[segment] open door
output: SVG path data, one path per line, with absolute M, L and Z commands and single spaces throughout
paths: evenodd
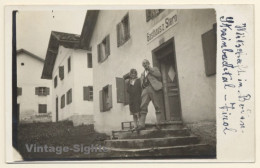
M 181 106 L 179 90 L 178 81 L 178 76 L 175 57 L 174 44 L 173 40 L 169 40 L 168 42 L 163 44 L 153 51 L 153 58 L 154 66 L 157 66 L 160 70 L 162 75 L 163 91 L 163 100 L 164 112 L 165 120 L 168 121 L 180 121 L 181 119 Z

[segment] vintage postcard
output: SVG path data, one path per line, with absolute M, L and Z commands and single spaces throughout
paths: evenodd
M 6 147 L 7 162 L 20 163 L 35 161 L 96 161 L 100 162 L 113 161 L 122 162 L 126 161 L 147 162 L 155 161 L 162 162 L 255 162 L 255 157 L 254 56 L 254 5 L 163 5 L 161 6 L 41 6 L 5 6 L 5 46 L 6 102 Z

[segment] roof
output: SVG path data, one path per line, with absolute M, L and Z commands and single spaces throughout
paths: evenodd
M 16 51 L 16 53 L 17 56 L 20 54 L 24 53 L 28 55 L 28 56 L 32 56 L 31 57 L 36 59 L 42 62 L 44 62 L 44 59 L 26 50 L 22 48 Z
M 92 37 L 93 33 L 97 20 L 99 12 L 99 10 L 88 10 L 86 15 L 84 23 L 81 34 L 80 41 L 80 46 L 84 49 L 90 49 L 90 41 Z
M 42 79 L 52 79 L 52 74 L 54 66 L 58 52 L 59 46 L 61 45 L 67 48 L 80 48 L 79 44 L 80 38 L 80 36 L 75 34 L 64 33 L 62 32 L 52 31 L 50 36 L 49 43 L 47 50 L 45 61 L 42 74 Z

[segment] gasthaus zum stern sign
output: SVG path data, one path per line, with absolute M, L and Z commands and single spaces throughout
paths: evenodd
M 151 42 L 154 39 L 168 30 L 173 26 L 177 24 L 178 22 L 177 12 L 176 10 L 174 11 L 164 18 L 152 28 L 147 32 L 147 43 Z

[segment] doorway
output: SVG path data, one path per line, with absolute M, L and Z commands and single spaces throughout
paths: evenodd
M 163 100 L 161 104 L 163 111 L 163 116 L 166 121 L 181 121 L 181 106 L 179 86 L 178 80 L 178 76 L 176 60 L 175 52 L 174 39 L 170 39 L 170 40 L 164 43 L 155 49 L 153 51 L 153 66 L 155 66 L 159 68 L 161 72 L 162 76 L 162 80 L 163 86 L 161 99 Z

